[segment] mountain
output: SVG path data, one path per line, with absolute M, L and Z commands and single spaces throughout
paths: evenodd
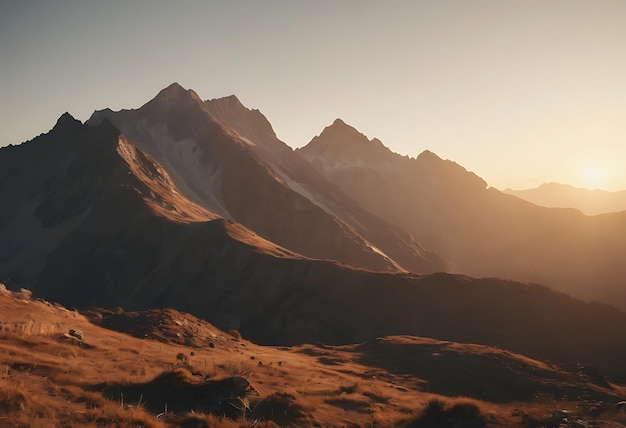
M 372 213 L 397 225 L 450 263 L 450 271 L 479 276 L 492 276 L 545 284 L 583 298 L 608 302 L 626 309 L 626 291 L 624 284 L 626 267 L 626 212 L 589 217 L 573 209 L 552 209 L 540 207 L 489 187 L 485 181 L 452 161 L 442 159 L 427 150 L 414 159 L 393 153 L 378 140 L 371 140 L 341 120 L 337 120 L 298 152 L 331 181 Z
M 592 190 L 556 183 L 545 183 L 536 188 L 523 190 L 504 189 L 504 193 L 510 194 L 534 204 L 546 207 L 573 208 L 577 209 L 587 215 L 595 215 L 615 212 L 626 211 L 626 191 L 611 192 L 597 189 Z
M 106 120 L 95 126 L 84 125 L 65 114 L 52 131 L 22 145 L 0 149 L 0 248 L 0 277 L 11 289 L 30 288 L 35 295 L 77 308 L 120 306 L 128 310 L 172 307 L 199 316 L 226 330 L 235 328 L 258 343 L 290 345 L 319 342 L 338 344 L 361 342 L 381 336 L 404 334 L 504 347 L 531 357 L 559 361 L 577 361 L 597 367 L 612 375 L 626 376 L 622 363 L 626 355 L 626 346 L 614 338 L 626 335 L 626 314 L 608 306 L 588 304 L 540 286 L 493 279 L 480 279 L 448 274 L 417 275 L 359 269 L 328 260 L 312 259 L 270 242 L 234 220 L 227 219 L 185 197 L 165 168 Z
M 3 149 L 0 153 L 1 212 L 0 239 L 2 246 L 0 276 L 22 283 L 38 282 L 37 291 L 54 295 L 73 304 L 131 302 L 133 293 L 141 293 L 140 278 L 159 270 L 165 255 L 171 256 L 191 248 L 192 236 L 199 228 L 215 244 L 233 234 L 251 246 L 275 255 L 301 257 L 268 242 L 190 201 L 182 196 L 165 170 L 151 157 L 135 147 L 106 120 L 96 128 L 84 125 L 65 114 L 51 132 L 22 145 Z M 150 306 L 150 296 L 163 292 L 152 288 L 141 297 Z M 138 281 L 131 287 L 123 281 L 123 277 Z
M 115 112 L 108 110 L 96 111 L 87 123 L 95 126 L 107 118 L 141 149 L 156 159 L 168 172 L 184 195 L 205 208 L 225 218 L 235 220 L 267 239 L 308 257 L 336 260 L 353 266 L 376 270 L 407 271 L 423 273 L 445 270 L 445 263 L 436 255 L 426 250 L 408 234 L 363 210 L 277 138 L 268 121 L 260 112 L 246 109 L 234 96 L 203 102 L 196 93 L 173 83 L 140 109 Z

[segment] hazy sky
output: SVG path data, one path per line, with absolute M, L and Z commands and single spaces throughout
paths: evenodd
M 235 94 L 247 107 L 259 109 L 268 117 L 279 137 L 294 148 L 305 144 L 338 116 L 371 138 L 377 137 L 394 151 L 414 157 L 426 149 L 453 160 L 486 179 L 492 187 L 529 188 L 548 180 L 615 190 L 626 188 L 626 0 L 594 0 L 390 1 L 112 1 L 0 1 L 0 146 L 22 142 L 50 129 L 65 110 L 84 122 L 96 108 L 136 108 L 151 99 L 160 89 L 175 81 L 206 99 Z

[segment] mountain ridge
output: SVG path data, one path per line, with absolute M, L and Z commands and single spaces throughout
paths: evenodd
M 406 234 L 393 228 L 351 202 L 281 141 L 277 139 L 267 119 L 258 111 L 247 109 L 234 97 L 201 102 L 178 85 L 174 85 L 175 93 L 184 98 L 180 105 L 173 104 L 168 97 L 163 104 L 158 96 L 137 110 L 96 111 L 87 123 L 97 124 L 106 117 L 118 126 L 134 143 L 157 159 L 170 174 L 181 191 L 195 202 L 225 218 L 235 219 L 271 241 L 312 258 L 330 258 L 364 268 L 430 272 L 443 269 L 444 264 L 437 256 L 425 250 Z M 306 218 L 320 230 L 302 239 L 308 226 L 303 223 Z M 258 189 L 252 195 L 249 189 Z
M 443 160 L 433 153 L 426 150 L 416 158 L 407 158 L 389 151 L 384 156 L 364 155 L 371 147 L 363 143 L 361 151 L 354 150 L 336 151 L 335 147 L 349 147 L 356 142 L 323 140 L 335 136 L 322 133 L 297 151 L 321 173 L 369 211 L 409 232 L 418 241 L 449 262 L 449 271 L 477 276 L 492 276 L 546 284 L 585 299 L 599 300 L 626 308 L 626 292 L 623 288 L 623 279 L 626 275 L 626 246 L 619 236 L 626 234 L 626 214 L 607 214 L 593 220 L 571 210 L 543 208 L 490 188 L 482 178 L 450 160 Z M 364 143 L 368 139 L 358 132 L 351 136 Z M 589 287 L 595 283 L 601 283 L 599 288 Z
M 612 192 L 599 189 L 587 189 L 559 183 L 544 183 L 536 188 L 530 189 L 516 190 L 508 188 L 502 192 L 510 194 L 538 205 L 550 208 L 572 208 L 577 209 L 587 215 L 594 215 L 625 211 L 626 209 L 626 190 Z

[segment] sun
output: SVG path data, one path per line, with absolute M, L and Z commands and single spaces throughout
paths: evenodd
M 605 184 L 607 176 L 605 169 L 596 165 L 590 165 L 584 169 L 582 176 L 582 181 L 585 187 L 592 189 L 596 189 L 600 187 Z

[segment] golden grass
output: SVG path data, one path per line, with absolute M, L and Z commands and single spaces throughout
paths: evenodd
M 506 404 L 485 402 L 469 398 L 435 395 L 429 388 L 433 373 L 425 372 L 422 378 L 413 373 L 395 373 L 384 369 L 387 360 L 378 365 L 362 363 L 361 349 L 355 346 L 334 347 L 311 345 L 289 348 L 261 347 L 242 339 L 236 340 L 211 326 L 201 331 L 202 337 L 211 335 L 213 347 L 187 347 L 177 343 L 136 338 L 93 325 L 80 314 L 40 302 L 7 300 L 0 295 L 0 427 L 20 427 L 43 426 L 43 419 L 52 426 L 82 427 L 159 427 L 184 425 L 213 427 L 340 426 L 406 426 L 419 421 L 432 398 L 440 399 L 439 414 L 470 418 L 471 424 L 487 420 L 487 426 L 506 426 L 523 428 L 528 421 L 542 421 L 555 407 L 568 408 L 568 403 L 529 401 Z M 149 396 L 156 391 L 136 389 L 170 370 L 181 372 L 181 381 L 191 385 L 232 377 L 243 377 L 251 384 L 251 392 L 240 401 L 232 401 L 241 411 L 229 413 L 231 419 L 219 414 L 188 412 L 191 408 L 177 409 L 180 413 L 172 413 L 172 401 L 169 412 Z M 113 384 L 134 387 L 137 392 L 132 398 L 126 395 L 123 405 L 119 394 L 106 395 L 104 389 Z M 80 328 L 85 334 L 84 344 L 65 337 L 66 328 Z M 483 346 L 458 344 L 454 346 L 471 355 L 488 352 Z M 519 357 L 512 354 L 498 353 L 502 360 L 520 362 Z M 389 346 L 380 356 L 389 360 L 396 348 Z M 440 345 L 425 341 L 410 341 L 415 347 Z M 179 353 L 187 356 L 186 368 L 180 366 Z M 172 322 L 170 334 L 185 328 Z M 325 364 L 319 357 L 328 357 L 339 364 Z M 399 336 L 396 341 L 402 344 L 410 340 Z M 413 359 L 414 351 L 407 353 Z
M 58 323 L 37 322 L 30 320 L 26 321 L 10 322 L 0 323 L 0 333 L 6 333 L 13 334 L 24 337 L 37 336 L 52 336 L 60 334 L 63 332 L 60 324 Z

